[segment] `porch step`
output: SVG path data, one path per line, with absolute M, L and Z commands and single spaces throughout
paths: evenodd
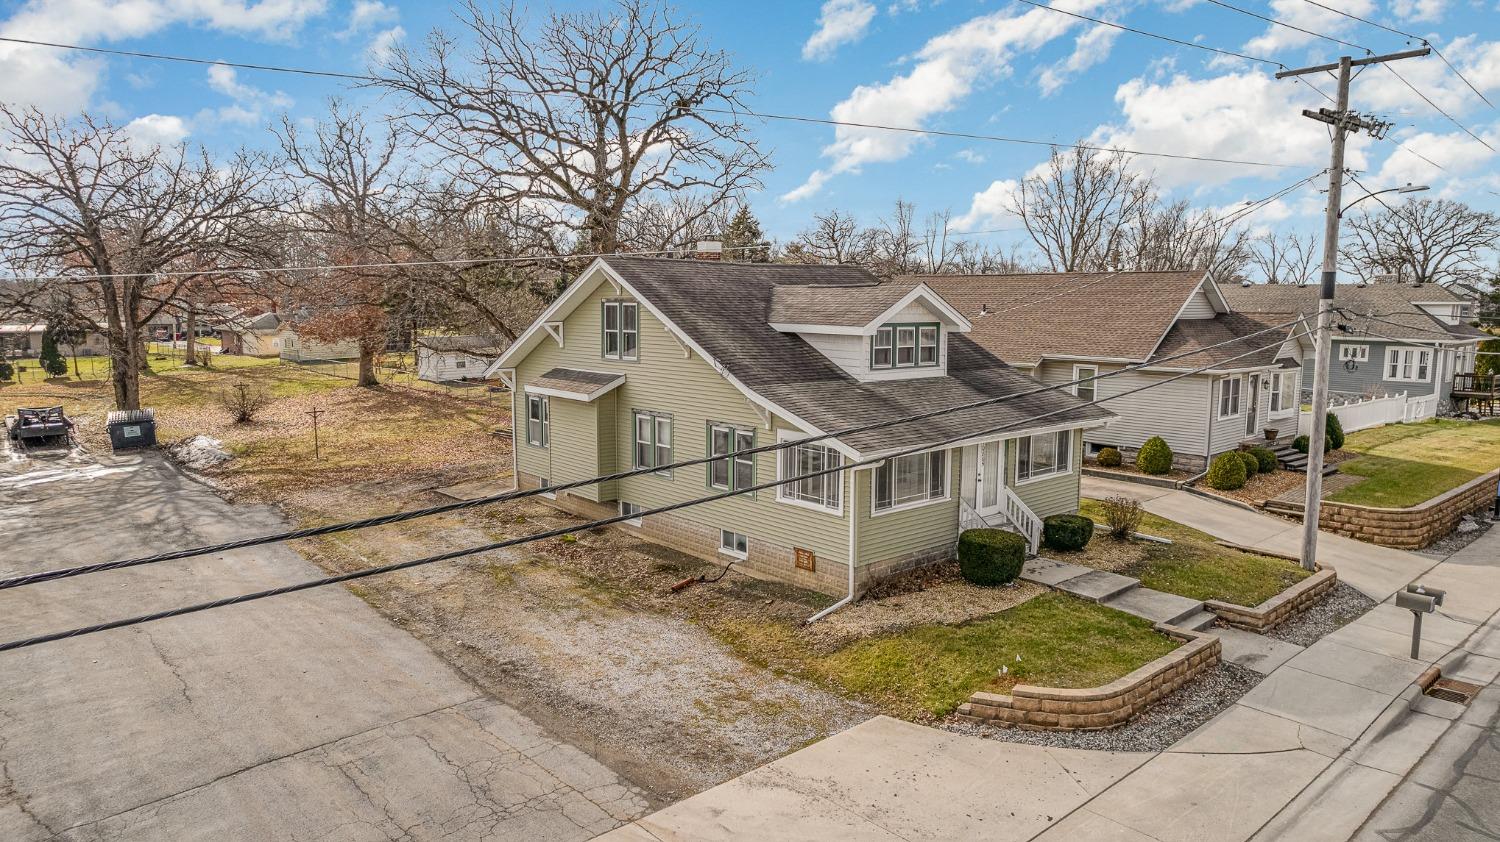
M 1290 446 L 1286 445 L 1273 450 L 1282 469 L 1305 473 L 1308 463 L 1307 455 L 1296 450 Z M 1325 464 L 1322 475 L 1327 476 L 1337 473 L 1337 467 Z
M 1139 581 L 1133 578 L 1101 570 L 1091 570 L 1088 572 L 1061 582 L 1054 586 L 1059 590 L 1096 603 L 1106 604 L 1123 594 L 1139 588 Z
M 1203 602 L 1185 597 L 1138 586 L 1101 602 L 1106 606 L 1156 622 L 1178 625 L 1188 618 L 1195 616 L 1203 611 Z
M 1169 624 L 1195 631 L 1203 631 L 1211 627 L 1218 618 L 1214 613 L 1201 609 L 1187 617 L 1183 618 Z

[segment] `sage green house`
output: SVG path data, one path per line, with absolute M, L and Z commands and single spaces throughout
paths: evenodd
M 1106 424 L 1111 414 L 1016 372 L 968 339 L 972 324 L 920 281 L 883 281 L 857 267 L 756 264 L 617 256 L 596 260 L 486 372 L 513 385 L 515 471 L 519 488 L 546 487 L 639 468 L 643 473 L 555 493 L 556 506 L 589 517 L 643 514 L 620 524 L 655 542 L 757 574 L 842 596 L 883 575 L 953 555 L 960 528 L 989 525 L 1018 531 L 1036 545 L 1043 516 L 1077 511 L 1082 430 Z M 748 488 L 754 490 L 660 514 L 657 508 Z M 758 452 L 746 451 L 826 434 L 829 438 Z M 968 408 L 912 422 L 910 417 L 953 407 Z

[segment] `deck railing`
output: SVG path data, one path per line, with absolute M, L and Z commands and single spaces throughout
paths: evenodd
M 1473 394 L 1500 395 L 1500 385 L 1495 374 L 1482 374 L 1469 373 L 1465 374 L 1454 374 L 1453 391 Z

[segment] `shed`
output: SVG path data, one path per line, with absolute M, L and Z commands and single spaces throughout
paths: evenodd
M 504 353 L 510 343 L 499 337 L 476 335 L 433 336 L 419 337 L 416 341 L 415 355 L 418 379 L 435 382 L 471 379 L 482 379 L 490 364 Z

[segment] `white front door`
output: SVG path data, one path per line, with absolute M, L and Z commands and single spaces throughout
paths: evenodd
M 985 517 L 999 512 L 1003 504 L 1001 491 L 1004 482 L 1003 469 L 1003 441 L 982 443 L 977 446 L 974 501 L 976 510 L 980 515 Z

